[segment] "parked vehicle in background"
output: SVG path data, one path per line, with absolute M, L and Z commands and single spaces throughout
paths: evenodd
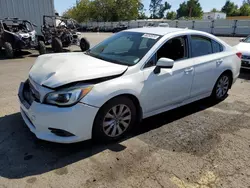
M 242 67 L 244 69 L 250 69 L 250 36 L 249 36 L 245 38 L 241 38 L 240 41 L 240 42 L 236 47 L 242 54 L 241 68 Z
M 16 51 L 20 51 L 23 49 L 38 49 L 40 54 L 44 54 L 46 51 L 46 47 L 43 41 L 38 41 L 38 40 L 35 29 L 33 28 L 37 25 L 32 24 L 30 21 L 16 18 L 7 18 L 0 20 L 0 48 L 4 48 L 5 54 L 8 58 L 13 58 L 14 56 L 14 52 Z
M 209 97 L 216 101 L 222 101 L 227 95 L 228 91 L 239 75 L 241 53 L 218 38 L 208 33 L 185 29 L 153 27 L 127 30 L 117 33 L 84 53 L 73 53 L 51 54 L 39 56 L 29 73 L 28 80 L 20 85 L 19 96 L 22 116 L 31 131 L 40 139 L 62 143 L 73 143 L 93 138 L 102 141 L 108 141 L 120 139 L 142 119 L 167 111 L 203 98 Z
M 169 24 L 167 23 L 160 23 L 159 22 L 158 27 L 169 27 Z
M 127 29 L 129 27 L 127 25 L 123 24 L 120 24 L 116 25 L 117 26 L 113 29 L 113 33 L 119 32 Z
M 80 27 L 80 26 L 75 20 L 63 17 L 57 16 L 45 16 L 47 15 L 43 16 L 43 23 L 42 30 L 43 36 L 39 39 L 43 41 L 44 41 L 46 45 L 51 45 L 54 52 L 62 52 L 64 47 L 68 47 L 72 45 L 79 45 L 83 52 L 84 51 L 88 48 L 85 47 L 90 45 L 89 44 L 87 40 L 83 38 L 81 39 L 80 40 L 77 32 Z
M 142 27 L 156 27 L 155 23 L 153 22 L 149 22 L 147 23 Z

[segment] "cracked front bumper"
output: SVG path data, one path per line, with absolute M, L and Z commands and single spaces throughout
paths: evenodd
M 19 96 L 20 105 L 21 113 L 23 119 L 31 131 L 35 134 L 37 138 L 48 141 L 60 143 L 71 143 L 78 142 L 86 140 L 91 139 L 92 135 L 92 128 L 95 116 L 96 116 L 98 109 L 94 107 L 79 103 L 71 107 L 67 107 L 63 108 L 55 106 L 44 104 L 34 101 L 29 105 L 23 96 L 23 83 L 21 83 L 18 96 Z M 66 131 L 74 135 L 74 136 L 65 137 L 56 135 L 57 134 L 52 133 L 51 129 L 57 129 Z

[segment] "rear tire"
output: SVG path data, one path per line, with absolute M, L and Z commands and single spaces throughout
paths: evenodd
M 214 101 L 220 101 L 224 100 L 227 96 L 227 95 L 232 83 L 232 78 L 230 74 L 226 72 L 227 73 L 223 73 L 218 79 L 214 87 L 211 97 Z
M 62 52 L 63 51 L 63 47 L 62 42 L 59 38 L 53 38 L 52 41 L 52 47 L 53 51 L 57 53 L 58 52 Z
M 38 50 L 40 55 L 45 54 L 46 54 L 46 46 L 44 42 L 43 41 L 39 41 L 38 44 Z
M 98 142 L 103 141 L 107 142 L 110 141 L 118 140 L 124 136 L 134 125 L 136 122 L 136 108 L 134 104 L 129 98 L 125 97 L 118 97 L 109 101 L 102 107 L 100 109 L 95 119 L 93 127 L 93 139 Z
M 14 56 L 14 52 L 11 44 L 7 42 L 4 43 L 5 54 L 7 58 L 13 58 Z

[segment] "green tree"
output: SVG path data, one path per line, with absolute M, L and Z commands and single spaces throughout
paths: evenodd
M 156 19 L 154 18 L 158 18 L 158 16 L 157 15 L 162 7 L 162 0 L 151 0 L 150 6 L 149 9 L 151 13 L 151 18 Z
M 176 19 L 177 17 L 177 16 L 176 12 L 172 11 L 171 11 L 167 13 L 166 18 L 172 20 Z
M 250 5 L 248 3 L 244 3 L 240 8 L 239 11 L 241 16 L 249 16 L 250 14 Z
M 147 19 L 148 18 L 145 13 L 146 10 L 144 8 L 144 4 L 140 2 L 139 1 L 138 14 L 139 12 L 138 19 Z
M 189 0 L 186 2 L 181 3 L 179 9 L 177 11 L 177 16 L 178 18 L 183 17 L 188 17 L 186 16 L 191 17 L 200 18 L 202 15 L 203 14 L 201 6 L 198 0 Z
M 187 17 L 188 15 L 188 10 L 186 2 L 184 2 L 179 5 L 179 9 L 177 11 L 177 16 L 178 18 L 183 17 Z
M 213 12 L 220 12 L 215 8 L 214 8 L 210 11 Z
M 137 19 L 139 16 L 139 12 L 141 4 L 141 0 L 124 0 L 120 1 L 116 0 L 82 0 L 77 3 L 77 5 L 71 8 L 64 13 L 64 15 L 75 19 L 80 22 L 85 21 L 113 21 L 130 20 Z
M 227 16 L 237 16 L 239 14 L 238 7 L 238 6 L 234 4 L 234 3 L 229 0 L 227 0 L 225 4 L 222 8 L 221 11 L 227 14 Z
M 166 15 L 164 15 L 166 10 L 168 10 L 172 7 L 171 6 L 168 2 L 164 2 L 166 3 L 160 5 L 160 9 L 157 15 L 159 19 L 160 18 L 162 18 Z

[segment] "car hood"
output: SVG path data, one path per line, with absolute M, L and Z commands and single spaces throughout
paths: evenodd
M 37 83 L 48 87 L 53 88 L 59 87 L 73 82 L 81 81 L 85 81 L 109 76 L 113 76 L 121 74 L 127 70 L 128 66 L 124 65 L 120 65 L 101 60 L 87 55 L 82 52 L 77 53 L 66 53 L 43 55 L 38 57 L 35 63 L 31 69 L 29 75 L 30 78 Z
M 236 46 L 237 50 L 238 50 L 244 55 L 250 55 L 250 43 L 244 43 L 242 42 L 237 45 Z

